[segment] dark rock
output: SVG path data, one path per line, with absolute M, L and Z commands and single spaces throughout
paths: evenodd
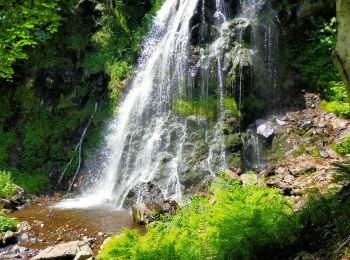
M 305 122 L 304 120 L 300 126 L 302 129 L 306 129 L 310 127 L 311 125 L 312 127 L 312 120 L 305 120 Z
M 123 205 L 125 207 L 130 207 L 138 201 L 149 200 L 159 202 L 163 202 L 165 198 L 164 195 L 159 187 L 151 182 L 146 182 L 148 183 L 140 183 L 130 190 Z
M 0 199 L 0 209 L 6 209 L 13 210 L 17 210 L 17 208 L 10 200 L 4 199 Z

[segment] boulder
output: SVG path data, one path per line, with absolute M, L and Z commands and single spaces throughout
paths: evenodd
M 272 137 L 273 137 L 273 136 L 275 132 L 275 130 L 270 123 L 266 123 L 259 125 L 257 128 L 257 134 L 264 137 L 264 138 L 268 139 Z
M 152 214 L 152 209 L 156 209 L 158 211 L 156 212 L 162 211 L 162 209 L 160 205 L 158 203 L 154 202 L 153 202 L 151 206 L 151 203 L 148 203 L 148 205 L 143 201 L 135 204 L 132 208 L 133 218 L 134 222 L 140 225 L 143 225 L 148 224 L 151 222 Z M 151 207 L 154 206 L 154 208 Z
M 145 201 L 147 200 L 152 201 L 156 201 L 160 203 L 164 201 L 164 195 L 162 191 L 158 186 L 151 182 L 143 182 L 145 183 L 140 183 L 138 184 L 130 190 L 124 202 L 123 207 L 127 207 L 126 208 L 130 207 L 138 201 Z
M 47 248 L 31 259 L 34 260 L 46 260 L 65 259 L 84 260 L 89 258 L 92 257 L 93 253 L 91 249 L 87 243 L 83 241 L 72 241 L 70 242 L 61 244 L 51 247 Z
M 258 175 L 254 174 L 242 174 L 240 177 L 241 180 L 243 185 L 254 185 L 259 183 Z

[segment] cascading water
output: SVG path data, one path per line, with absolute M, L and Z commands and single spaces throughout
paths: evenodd
M 180 201 L 184 192 L 191 190 L 196 183 L 227 168 L 234 163 L 239 164 L 240 160 L 237 150 L 237 142 L 233 144 L 239 129 L 238 113 L 235 108 L 234 99 L 238 99 L 240 108 L 243 97 L 243 71 L 247 63 L 252 63 L 253 47 L 246 52 L 243 47 L 243 35 L 246 28 L 253 23 L 258 9 L 266 2 L 249 0 L 241 2 L 241 17 L 229 21 L 228 3 L 223 0 L 215 0 L 214 10 L 208 10 L 208 6 L 212 6 L 213 0 L 167 0 L 158 12 L 150 31 L 144 42 L 138 65 L 128 91 L 119 107 L 117 116 L 110 122 L 104 146 L 100 153 L 102 165 L 92 166 L 90 170 L 95 177 L 92 184 L 87 186 L 79 198 L 61 202 L 58 207 L 89 207 L 105 202 L 110 202 L 121 208 L 132 192 L 136 194 L 136 200 L 141 200 L 150 193 L 145 186 L 139 187 L 144 183 L 151 183 L 159 188 L 164 198 L 170 198 Z M 239 97 L 235 96 L 236 87 L 232 90 L 227 82 L 231 76 L 234 87 L 239 86 Z M 200 28 L 194 41 L 196 28 Z M 237 67 L 239 71 L 237 77 L 235 71 Z M 237 19 L 246 23 L 233 21 Z

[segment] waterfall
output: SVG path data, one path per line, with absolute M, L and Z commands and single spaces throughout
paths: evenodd
M 131 193 L 136 193 L 135 201 L 144 199 L 143 190 L 148 189 L 139 185 L 151 183 L 160 189 L 163 197 L 181 201 L 184 192 L 192 188 L 195 183 L 226 169 L 229 165 L 226 140 L 238 133 L 234 111 L 225 104 L 226 99 L 234 105 L 235 93 L 230 93 L 227 82 L 229 68 L 238 65 L 239 72 L 233 83 L 239 86 L 239 100 L 240 108 L 244 88 L 243 69 L 250 57 L 243 58 L 242 44 L 242 33 L 253 20 L 264 1 L 256 1 L 248 0 L 241 3 L 242 13 L 240 19 L 247 22 L 243 24 L 234 22 L 235 28 L 230 27 L 232 23 L 227 7 L 228 3 L 223 0 L 215 0 L 215 10 L 207 10 L 208 0 L 166 0 L 154 19 L 153 25 L 143 43 L 138 64 L 128 90 L 119 106 L 117 114 L 110 122 L 103 146 L 99 154 L 98 165 L 92 164 L 90 171 L 94 177 L 92 184 L 85 186 L 83 192 L 78 198 L 61 202 L 57 207 L 88 207 L 107 202 L 122 208 Z M 227 37 L 240 30 L 239 37 Z M 254 51 L 248 50 L 248 56 L 254 55 Z M 197 29 L 198 35 L 195 41 Z M 232 49 L 234 53 L 228 53 Z

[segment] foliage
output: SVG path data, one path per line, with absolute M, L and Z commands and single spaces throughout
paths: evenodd
M 34 46 L 43 41 L 47 40 L 50 34 L 56 32 L 61 17 L 57 15 L 58 9 L 57 0 L 52 0 L 48 1 L 36 0 L 32 1 L 26 0 L 20 2 L 12 0 L 4 1 L 0 4 L 1 13 L 0 34 L 0 54 L 1 58 L 0 65 L 0 78 L 11 79 L 14 73 L 12 66 L 17 59 L 27 59 L 29 55 L 23 50 L 27 46 Z
M 334 145 L 334 150 L 339 154 L 343 155 L 350 154 L 350 136 L 345 137 L 339 144 Z
M 1 197 L 5 198 L 9 198 L 13 196 L 16 190 L 16 187 L 14 183 L 13 182 L 11 174 L 8 172 L 0 170 L 0 199 Z
M 228 182 L 228 180 L 220 179 L 215 182 L 211 189 L 215 193 L 211 199 L 194 197 L 189 204 L 178 211 L 176 215 L 168 221 L 160 222 L 148 226 L 146 235 L 142 235 L 135 230 L 125 230 L 108 242 L 99 255 L 98 259 L 252 259 L 258 256 L 260 251 L 273 248 L 292 239 L 299 227 L 293 218 L 289 216 L 291 211 L 285 200 L 276 190 L 261 186 L 242 186 L 236 182 Z
M 17 221 L 5 216 L 1 216 L 0 214 L 0 232 L 13 231 L 15 231 L 18 223 L 18 221 Z
M 295 248 L 299 252 L 302 250 L 306 250 L 311 253 L 316 250 L 319 252 L 318 258 L 323 259 L 339 259 L 341 256 L 341 250 L 344 246 L 348 247 L 348 243 L 343 242 L 348 238 L 350 231 L 350 217 L 350 196 L 349 187 L 344 187 L 341 191 L 335 194 L 317 195 L 312 196 L 309 201 L 298 214 L 299 221 L 302 225 L 301 235 L 295 244 L 303 245 L 303 248 Z

